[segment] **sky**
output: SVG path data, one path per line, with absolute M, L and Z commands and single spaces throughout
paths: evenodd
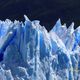
M 68 27 L 71 23 L 71 22 L 75 22 L 75 28 L 79 26 L 80 24 L 80 0 L 0 0 L 0 20 L 5 20 L 7 18 L 12 20 L 13 22 L 16 19 L 22 21 L 24 21 L 24 19 L 23 15 L 26 14 L 30 19 L 31 20 L 40 20 L 42 26 L 44 25 L 48 31 L 52 29 L 52 28 L 55 24 L 58 19 L 60 18 L 62 22 L 62 24 L 66 23 Z

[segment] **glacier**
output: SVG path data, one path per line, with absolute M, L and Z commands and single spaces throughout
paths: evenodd
M 38 20 L 31 21 L 25 14 L 24 16 L 25 20 L 24 22 L 15 20 L 16 21 L 12 21 L 8 19 L 4 20 L 6 21 L 1 21 L 0 19 L 0 80 L 80 80 L 80 25 L 78 28 L 74 29 L 74 22 L 67 28 L 66 24 L 61 25 L 61 20 L 59 19 L 51 30 L 48 32 L 45 27 L 40 25 L 40 21 Z

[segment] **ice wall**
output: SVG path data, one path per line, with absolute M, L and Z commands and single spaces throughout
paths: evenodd
M 16 20 L 13 22 L 8 19 L 7 19 L 4 21 L 0 21 L 0 80 L 79 80 L 80 78 L 80 46 L 79 48 L 80 42 L 80 27 L 74 30 L 74 24 L 73 22 L 67 30 L 66 24 L 62 25 L 60 19 L 57 21 L 55 25 L 50 32 L 47 31 L 45 27 L 40 25 L 40 21 L 36 20 L 32 21 L 29 20 L 26 15 L 24 15 L 25 21 L 26 22 L 21 22 Z

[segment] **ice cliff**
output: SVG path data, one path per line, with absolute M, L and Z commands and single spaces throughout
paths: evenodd
M 36 20 L 32 21 L 30 21 L 26 15 L 24 15 L 25 21 L 26 22 L 22 22 L 15 20 L 13 23 L 11 20 L 7 19 L 4 21 L 0 21 L 0 80 L 80 80 L 80 42 L 80 27 L 79 27 L 76 29 L 74 29 L 74 21 L 69 27 L 68 29 L 66 26 L 66 24 L 62 25 L 60 19 L 58 20 L 52 30 L 48 32 L 45 27 L 40 25 L 40 21 Z

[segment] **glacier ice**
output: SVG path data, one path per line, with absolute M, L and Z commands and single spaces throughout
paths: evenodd
M 25 22 L 21 22 L 16 20 L 12 22 L 11 20 L 7 19 L 4 21 L 0 21 L 0 80 L 79 80 L 80 78 L 80 27 L 79 27 L 76 29 L 74 29 L 74 22 L 67 28 L 66 24 L 62 25 L 60 19 L 56 22 L 55 26 L 48 32 L 45 27 L 40 25 L 40 21 L 38 20 L 30 21 L 28 17 L 25 15 L 24 14 Z

